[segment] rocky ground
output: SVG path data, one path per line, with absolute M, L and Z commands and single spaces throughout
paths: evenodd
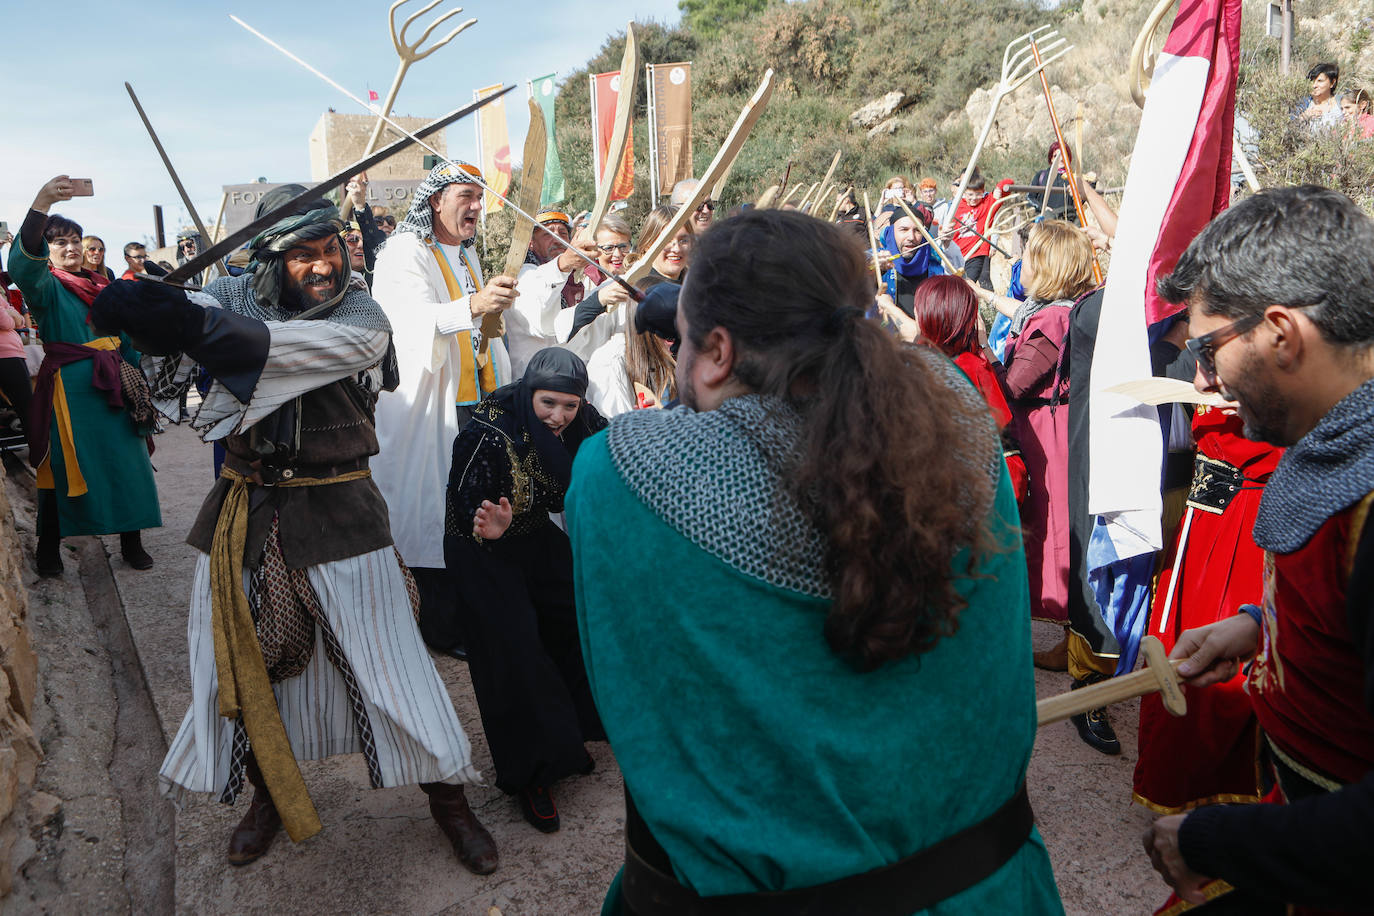
M 186 604 L 193 558 L 183 539 L 211 479 L 210 452 L 185 428 L 174 428 L 159 437 L 155 457 L 165 526 L 144 536 L 157 565 L 150 572 L 134 572 L 119 559 L 117 538 L 76 538 L 65 542 L 66 575 L 59 579 L 29 578 L 33 640 L 41 662 L 35 727 L 46 755 L 39 771 L 39 829 L 19 857 L 26 859 L 3 913 L 329 913 L 487 914 L 493 905 L 505 916 L 597 913 L 603 891 L 622 861 L 622 787 L 613 757 L 604 745 L 593 746 L 597 772 L 562 784 L 556 792 L 564 823 L 561 832 L 547 837 L 526 826 L 512 802 L 493 787 L 469 788 L 469 798 L 501 848 L 502 865 L 493 876 L 477 877 L 464 871 L 431 821 L 419 789 L 369 790 L 360 756 L 303 765 L 303 772 L 326 829 L 295 847 L 283 836 L 264 860 L 235 870 L 223 860 L 227 837 L 247 803 L 230 808 L 205 798 L 187 799 L 179 810 L 156 795 L 156 768 L 190 698 L 185 638 Z M 1150 869 L 1138 842 L 1150 815 L 1129 802 L 1134 755 L 1136 703 L 1115 707 L 1113 717 L 1126 752 L 1108 758 L 1083 745 L 1067 722 L 1042 729 L 1030 768 L 1031 797 L 1068 914 L 1148 914 L 1165 898 L 1164 887 Z M 443 657 L 436 662 L 470 736 L 479 768 L 491 769 L 465 665 Z M 21 473 L 9 480 L 22 540 L 32 544 L 32 496 Z M 1067 675 L 1036 672 L 1041 697 L 1067 690 Z M 1047 647 L 1058 635 L 1048 627 L 1035 632 L 1037 647 Z M 979 728 L 976 708 L 970 707 L 969 728 Z M 996 752 L 997 735 L 987 735 L 988 751 Z

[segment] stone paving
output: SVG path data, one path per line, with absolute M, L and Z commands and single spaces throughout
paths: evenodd
M 282 836 L 262 861 L 233 869 L 223 859 L 228 837 L 247 801 L 232 809 L 207 798 L 189 798 L 175 815 L 175 912 L 210 914 L 277 912 L 297 914 L 355 913 L 488 914 L 494 906 L 505 916 L 598 913 L 603 892 L 622 860 L 622 784 L 613 756 L 605 745 L 591 745 L 598 768 L 592 776 L 571 779 L 554 788 L 564 823 L 561 832 L 546 837 L 524 824 L 513 802 L 493 787 L 469 787 L 469 799 L 499 844 L 502 865 L 495 874 L 481 878 L 464 871 L 431 821 L 419 789 L 370 790 L 360 756 L 303 764 L 303 773 L 325 826 L 319 835 L 297 846 Z M 1146 914 L 1163 902 L 1167 890 L 1150 869 L 1139 839 L 1151 815 L 1129 802 L 1135 751 L 1137 703 L 1114 707 L 1113 718 L 1126 753 L 1109 759 L 1084 745 L 1067 722 L 1042 730 L 1030 768 L 1030 791 L 1040 830 L 1050 850 L 1066 911 L 1071 914 Z M 165 527 L 145 534 L 145 545 L 158 564 L 150 572 L 134 572 L 119 559 L 116 538 L 105 538 L 105 550 L 165 743 L 175 733 L 190 697 L 184 624 L 194 554 L 183 539 L 212 480 L 211 451 L 183 426 L 159 435 L 154 457 Z M 465 665 L 449 658 L 435 660 L 471 739 L 478 768 L 492 768 Z M 1067 675 L 1036 672 L 1041 697 L 1067 690 Z M 1054 628 L 1036 626 L 1035 645 L 1044 649 L 1058 637 Z M 140 880 L 126 858 L 126 883 Z M 996 752 L 998 736 L 986 735 L 988 752 Z M 978 728 L 976 709 L 970 709 L 969 728 Z M 46 651 L 62 651 L 48 641 Z

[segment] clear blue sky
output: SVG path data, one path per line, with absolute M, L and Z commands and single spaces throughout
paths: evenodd
M 387 24 L 388 0 L 340 0 L 306 3 L 263 0 L 121 3 L 74 0 L 56 9 L 40 3 L 4 3 L 6 91 L 0 105 L 0 217 L 16 231 L 40 184 L 58 173 L 93 179 L 96 194 L 55 208 L 106 240 L 110 265 L 122 269 L 121 245 L 152 234 L 152 204 L 162 204 L 169 237 L 189 219 L 122 85 L 131 82 L 203 220 L 213 221 L 224 183 L 309 180 L 308 134 L 324 111 L 362 112 L 355 104 L 230 21 L 231 12 L 365 98 L 369 87 L 384 97 L 398 65 Z M 585 62 L 629 20 L 677 23 L 677 0 L 633 0 L 621 5 L 581 0 L 472 0 L 430 40 L 470 17 L 479 20 L 448 45 L 412 67 L 396 101 L 395 113 L 434 117 L 472 100 L 472 89 L 499 82 L 519 84 L 508 107 L 512 147 L 517 156 L 526 132 L 525 80 L 556 70 L 562 79 Z M 475 159 L 475 128 L 468 119 L 448 129 L 449 154 Z M 409 30 L 412 40 L 435 15 L 459 7 L 457 0 L 445 0 Z M 398 20 L 424 6 L 427 0 L 410 0 L 399 11 Z

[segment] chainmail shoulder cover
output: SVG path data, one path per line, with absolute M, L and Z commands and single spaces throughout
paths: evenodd
M 263 321 L 287 322 L 294 319 L 293 313 L 284 309 L 267 307 L 259 303 L 252 286 L 250 276 L 244 275 L 237 277 L 223 277 L 206 286 L 203 292 L 214 298 L 219 305 L 230 311 Z M 331 310 L 312 319 L 391 333 L 391 326 L 380 305 L 364 290 L 349 288 L 338 304 Z
M 629 412 L 614 419 L 607 432 L 607 447 L 613 463 L 628 487 L 665 523 L 704 550 L 745 575 L 781 589 L 816 598 L 829 598 L 832 594 L 825 568 L 827 548 L 825 536 L 787 490 L 786 477 L 801 461 L 802 416 L 782 399 L 755 394 L 730 399 L 713 411 L 697 412 L 685 407 Z M 1001 472 L 1001 445 L 980 395 L 952 362 L 931 350 L 929 360 L 943 389 L 932 396 L 961 398 L 976 408 L 971 414 L 978 419 L 964 433 L 965 450 L 951 453 L 951 460 L 965 460 L 989 476 L 995 488 Z M 981 525 L 991 505 L 969 505 L 970 526 Z M 961 494 L 963 501 L 971 504 L 970 494 Z
M 1253 539 L 1263 549 L 1283 554 L 1293 553 L 1306 544 L 1329 519 L 1352 506 L 1374 490 L 1374 380 L 1368 381 L 1341 400 L 1301 439 L 1286 450 L 1264 488 L 1253 529 Z

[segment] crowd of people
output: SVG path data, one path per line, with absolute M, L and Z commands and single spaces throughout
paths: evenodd
M 1362 139 L 1374 138 L 1374 116 L 1371 112 L 1371 95 L 1366 89 L 1357 87 L 1338 92 L 1340 69 L 1337 63 L 1323 62 L 1315 65 L 1308 71 L 1307 78 L 1311 83 L 1311 95 L 1300 102 L 1293 116 L 1315 132 L 1338 132 Z
M 150 455 L 158 428 L 187 420 L 215 450 L 214 481 L 187 538 L 199 556 L 189 586 L 192 701 L 159 773 L 165 794 L 253 795 L 226 853 L 234 866 L 258 860 L 283 828 L 297 842 L 322 829 L 297 761 L 361 752 L 373 787 L 418 784 L 460 862 L 478 875 L 498 868 L 498 846 L 468 805 L 464 787 L 484 779 L 430 653 L 466 659 L 497 786 L 539 832 L 560 830 L 557 784 L 593 770 L 587 742 L 609 741 L 626 784 L 626 865 L 607 896 L 607 912 L 1060 912 L 1061 903 L 1024 786 L 1035 733 L 1033 665 L 1066 673 L 1074 691 L 1113 677 L 1123 652 L 1087 579 L 1088 389 L 1115 213 L 1055 143 L 1024 224 L 998 222 L 1012 179 L 992 184 L 977 171 L 944 200 L 934 178 L 891 177 L 871 213 L 852 188 L 814 208 L 741 206 L 727 216 L 689 179 L 639 224 L 544 207 L 517 275 L 486 277 L 474 250 L 486 186 L 475 166 L 445 161 L 430 172 L 400 220 L 369 207 L 365 174 L 343 187 L 337 204 L 288 184 L 263 197 L 258 215 L 290 203 L 290 212 L 188 288 L 167 284 L 142 243 L 123 247 L 127 270 L 116 280 L 101 239 L 52 209 L 74 195 L 65 174 L 41 187 L 10 248 L 0 335 L 0 391 L 24 424 L 40 494 L 36 568 L 60 576 L 62 536 L 117 533 L 128 566 L 152 567 L 139 532 L 162 524 Z M 1160 815 L 1144 845 L 1180 903 L 1247 913 L 1368 904 L 1361 880 L 1374 808 L 1373 535 L 1364 527 L 1374 483 L 1374 263 L 1374 223 L 1341 194 L 1310 187 L 1256 193 L 1216 218 L 1158 285 L 1173 314 L 1149 329 L 1154 374 L 1193 381 L 1207 403 L 1161 407 L 1167 452 L 1159 457 L 1165 533 L 1149 623 L 1194 685 L 1183 719 L 1144 699 L 1133 798 Z M 1104 706 L 1072 718 L 1081 740 L 1107 755 L 1123 750 Z M 1338 74 L 1316 73 L 1305 119 L 1329 120 Z M 175 245 L 179 268 L 201 256 L 207 241 L 188 231 Z M 1054 626 L 1054 646 L 1032 652 L 1032 621 Z M 23 332 L 43 349 L 32 387 Z

